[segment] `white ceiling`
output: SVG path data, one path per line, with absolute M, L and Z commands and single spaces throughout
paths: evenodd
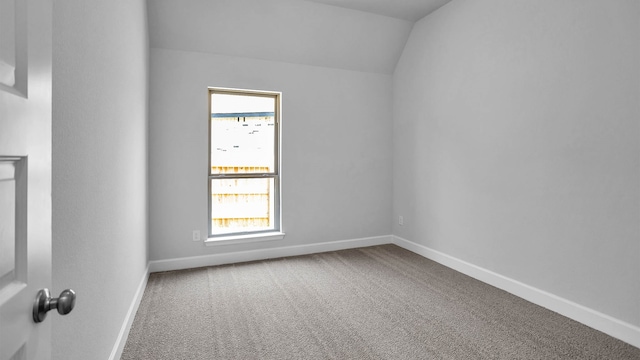
M 151 47 L 222 55 L 377 73 L 392 74 L 415 22 L 452 0 L 179 0 L 148 0 L 149 31 Z
M 414 22 L 424 17 L 452 0 L 308 0 L 314 2 L 373 13 L 386 16 L 407 20 Z
M 206 53 L 359 71 L 389 74 L 393 72 L 413 26 L 411 21 L 310 1 L 290 0 L 149 0 L 148 5 L 150 44 L 152 48 L 157 48 Z

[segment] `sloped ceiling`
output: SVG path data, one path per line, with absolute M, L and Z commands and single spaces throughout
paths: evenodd
M 414 22 L 426 16 L 452 0 L 308 0 L 314 2 L 358 10 L 411 21 Z
M 440 6 L 446 0 L 195 0 L 148 0 L 150 39 L 151 47 L 217 54 L 360 71 L 391 74 L 401 54 L 413 25 L 412 19 Z

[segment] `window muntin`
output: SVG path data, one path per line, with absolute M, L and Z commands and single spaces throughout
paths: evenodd
M 209 237 L 232 235 L 251 234 L 262 232 L 280 231 L 279 150 L 279 121 L 280 93 L 221 89 L 209 89 L 210 118 L 209 145 L 210 149 L 209 164 Z

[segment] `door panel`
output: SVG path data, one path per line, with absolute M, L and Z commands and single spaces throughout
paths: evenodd
M 16 178 L 18 174 L 19 163 L 19 159 L 6 158 L 0 157 L 0 292 L 5 288 L 16 280 L 16 252 L 17 246 L 16 235 L 16 221 L 19 220 L 17 216 L 18 196 L 16 193 L 20 183 Z
M 51 288 L 51 62 L 51 45 L 52 21 L 51 0 L 0 0 L 0 346 L 0 360 L 20 360 L 51 359 L 51 321 L 36 324 L 33 320 L 32 310 L 35 297 L 40 288 Z

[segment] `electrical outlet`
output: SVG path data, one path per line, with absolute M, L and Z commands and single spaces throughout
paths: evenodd
M 201 237 L 200 239 L 200 231 L 198 230 L 193 230 L 192 239 L 194 241 L 200 241 Z
M 398 224 L 402 226 L 404 225 L 404 220 L 403 216 L 400 215 L 398 218 Z

